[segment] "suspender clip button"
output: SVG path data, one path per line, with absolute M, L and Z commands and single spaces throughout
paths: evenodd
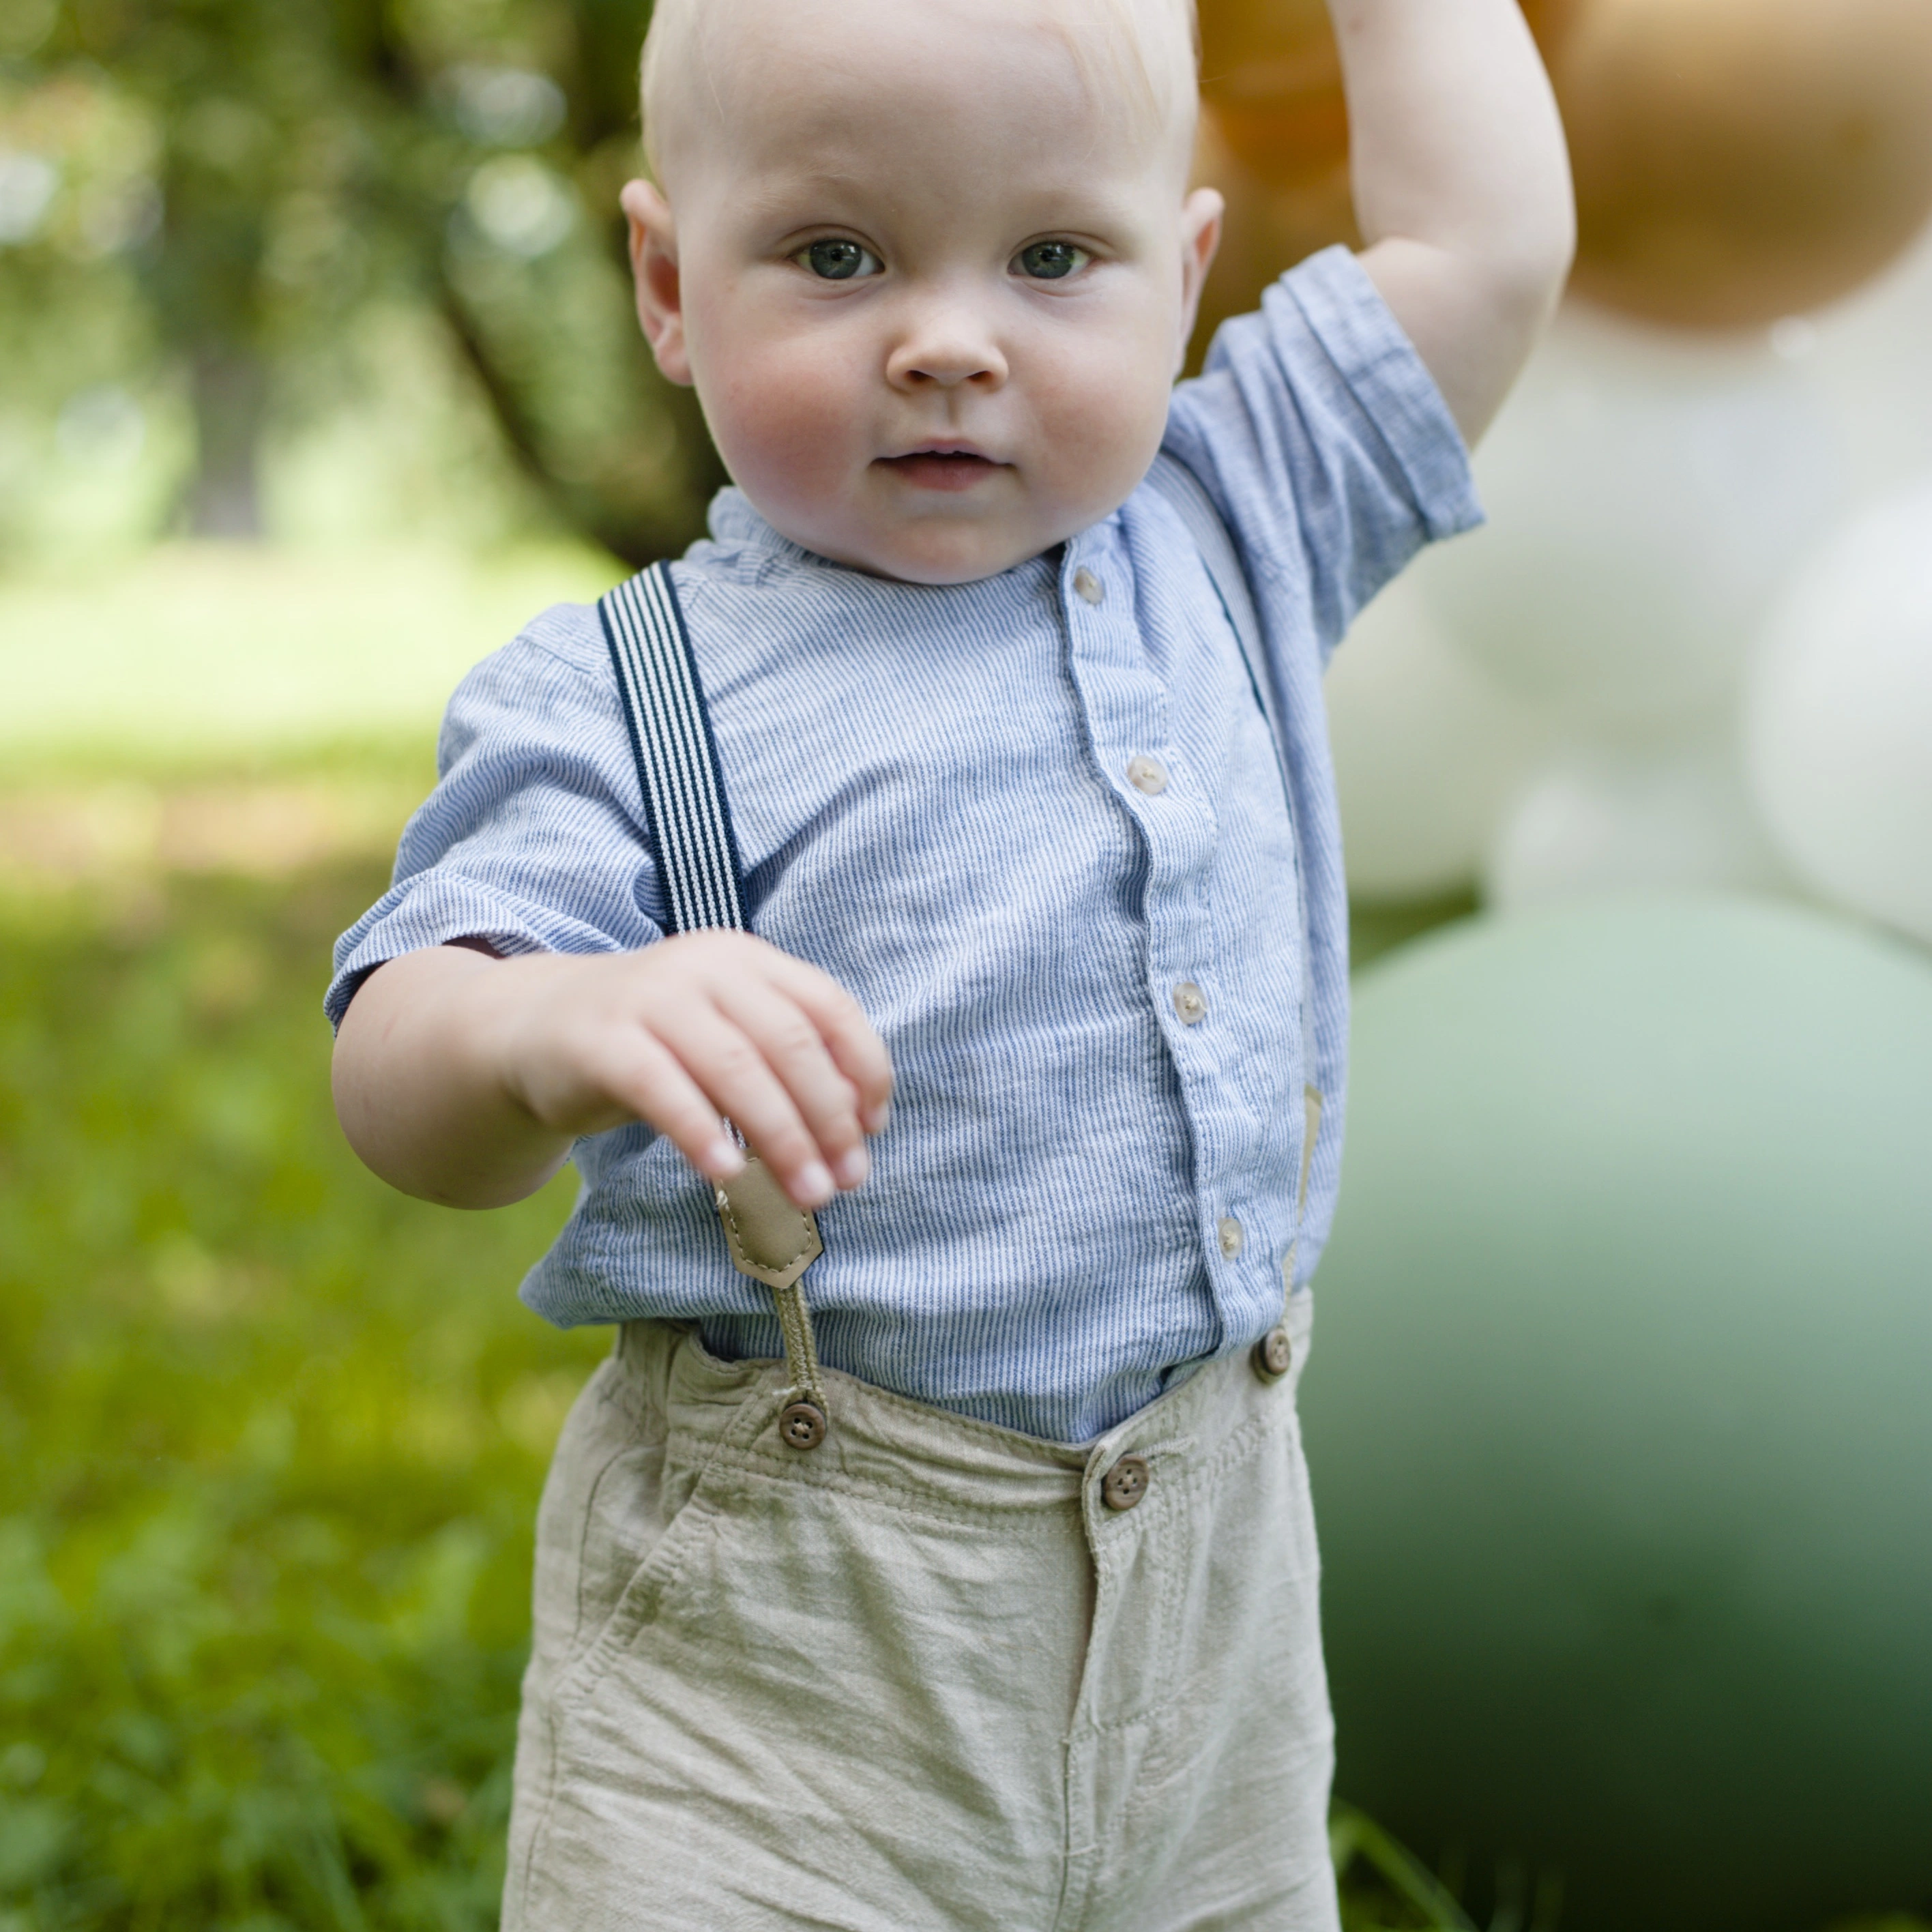
M 815 1404 L 799 1400 L 788 1406 L 780 1416 L 779 1430 L 782 1439 L 790 1448 L 802 1453 L 815 1449 L 824 1439 L 827 1427 L 826 1415 Z

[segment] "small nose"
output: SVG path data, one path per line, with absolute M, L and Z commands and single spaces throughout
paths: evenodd
M 968 385 L 990 390 L 1000 387 L 1008 378 L 1007 362 L 995 338 L 968 304 L 951 301 L 922 307 L 904 328 L 887 358 L 886 378 L 896 387 L 910 391 L 930 386 L 949 388 Z

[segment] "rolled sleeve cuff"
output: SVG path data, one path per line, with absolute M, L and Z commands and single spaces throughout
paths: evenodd
M 1476 528 L 1485 520 L 1472 474 L 1468 450 L 1437 384 L 1356 254 L 1339 244 L 1322 250 L 1290 271 L 1265 292 L 1263 307 L 1274 332 L 1307 333 L 1317 341 L 1367 420 L 1373 424 L 1412 494 L 1422 527 L 1434 542 Z
M 394 889 L 338 943 L 334 974 L 324 1000 L 325 1012 L 332 1028 L 338 1029 L 361 983 L 376 968 L 405 954 L 468 938 L 483 938 L 504 956 L 542 952 L 592 953 L 618 950 L 609 936 L 586 924 L 520 900 L 480 881 L 442 874 L 422 877 Z

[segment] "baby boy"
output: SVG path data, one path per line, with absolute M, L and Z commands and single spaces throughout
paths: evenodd
M 1219 196 L 1189 185 L 1197 86 L 1188 0 L 658 0 L 644 63 L 650 181 L 626 190 L 640 319 L 663 374 L 695 388 L 730 476 L 705 543 L 598 608 L 552 609 L 464 682 L 445 724 L 440 786 L 406 832 L 393 889 L 340 943 L 332 992 L 338 1109 L 357 1150 L 399 1187 L 458 1206 L 518 1199 L 574 1159 L 580 1201 L 524 1293 L 550 1320 L 622 1324 L 563 1432 L 543 1504 L 503 1922 L 510 1928 L 1333 1928 L 1337 1910 L 1324 1829 L 1331 1756 L 1311 1520 L 1293 1399 L 1340 1169 L 1346 921 L 1318 679 L 1353 615 L 1420 547 L 1476 520 L 1466 458 L 1544 321 L 1568 262 L 1571 219 L 1560 130 L 1516 0 L 1330 0 L 1346 74 L 1361 252 L 1317 255 L 1221 333 L 1201 379 L 1174 385 L 1222 216 Z M 711 798 L 714 883 L 736 914 L 695 920 L 651 761 L 682 758 L 685 796 Z M 674 746 L 626 670 L 640 611 L 688 678 Z

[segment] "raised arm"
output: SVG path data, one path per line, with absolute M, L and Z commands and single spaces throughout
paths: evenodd
M 1328 0 L 1342 55 L 1350 120 L 1353 192 L 1366 268 L 1435 378 L 1466 440 L 1473 443 L 1493 417 L 1556 305 L 1574 250 L 1574 210 L 1566 148 L 1549 81 L 1516 0 Z

